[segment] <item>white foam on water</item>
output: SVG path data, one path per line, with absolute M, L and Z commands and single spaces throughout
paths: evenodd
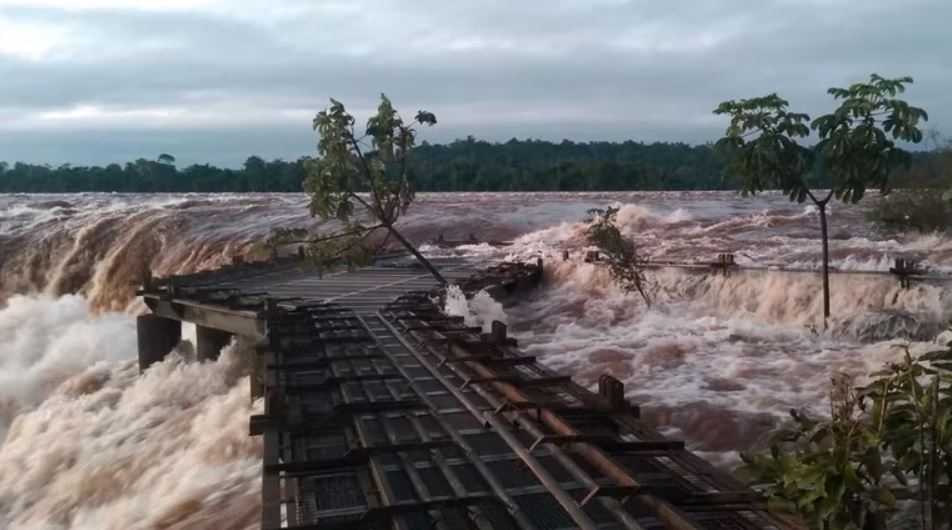
M 848 277 L 835 279 L 833 294 L 833 316 L 823 332 L 818 280 L 815 276 L 774 273 L 717 275 L 668 270 L 648 272 L 654 296 L 649 309 L 638 296 L 624 293 L 615 286 L 605 268 L 590 263 L 553 261 L 547 268 L 544 289 L 524 302 L 508 308 L 513 329 L 523 348 L 554 368 L 569 373 L 583 385 L 594 385 L 601 373 L 610 373 L 625 382 L 628 395 L 643 407 L 647 419 L 662 427 L 676 428 L 703 450 L 728 452 L 748 449 L 787 417 L 790 408 L 803 408 L 817 414 L 824 413 L 831 375 L 841 372 L 862 376 L 903 355 L 901 346 L 908 345 L 915 354 L 935 348 L 934 340 L 952 311 L 952 293 L 934 285 L 919 285 L 904 290 L 891 278 Z M 893 338 L 904 334 L 914 340 Z
M 248 416 L 260 410 L 260 402 L 251 404 L 246 368 L 249 349 L 230 345 L 217 362 L 186 362 L 188 343 L 140 377 L 135 359 L 135 318 L 119 314 L 92 315 L 82 296 L 59 297 L 12 297 L 0 312 L 0 350 L 0 403 L 4 403 L 5 435 L 0 443 L 0 528 L 20 529 L 201 528 L 256 528 L 260 517 L 260 441 L 247 435 Z
M 487 333 L 491 331 L 491 325 L 494 319 L 508 324 L 508 316 L 500 303 L 492 298 L 485 290 L 479 291 L 470 299 L 466 298 L 459 286 L 451 284 L 447 289 L 443 310 L 447 315 L 462 316 L 466 325 L 480 327 Z
M 94 315 L 90 313 L 85 299 L 77 294 L 60 297 L 19 295 L 10 298 L 0 312 L 0 421 L 0 439 L 15 415 L 40 403 L 62 382 L 98 363 L 134 359 L 136 350 L 135 320 L 127 315 L 115 314 Z
M 302 194 L 184 194 L 138 195 L 82 194 L 53 196 L 0 196 L 0 453 L 0 528 L 252 528 L 258 524 L 261 442 L 247 435 L 247 417 L 261 407 L 250 402 L 240 346 L 230 346 L 216 363 L 187 363 L 189 344 L 139 378 L 136 372 L 134 313 L 142 310 L 133 288 L 146 269 L 159 276 L 217 267 L 252 248 L 273 226 L 320 226 L 307 216 Z M 399 225 L 412 240 L 465 239 L 471 232 L 482 239 L 514 241 L 502 249 L 479 243 L 454 249 L 423 248 L 430 254 L 472 257 L 484 261 L 545 259 L 544 287 L 507 310 L 483 292 L 469 300 L 451 289 L 445 309 L 488 331 L 492 319 L 505 321 L 527 351 L 589 386 L 604 372 L 624 380 L 629 397 L 642 406 L 643 417 L 713 460 L 727 464 L 773 429 L 792 406 L 822 412 L 831 374 L 840 371 L 861 375 L 900 355 L 907 340 L 915 353 L 936 346 L 930 340 L 952 315 L 952 288 L 942 283 L 917 283 L 905 290 L 890 276 L 833 276 L 833 317 L 822 332 L 819 276 L 763 272 L 723 276 L 664 270 L 649 273 L 654 294 L 652 306 L 618 290 L 601 266 L 582 263 L 586 209 L 616 204 L 622 233 L 634 239 L 645 258 L 680 261 L 709 260 L 719 253 L 733 252 L 741 264 L 819 268 L 821 251 L 816 207 L 790 203 L 777 193 L 746 200 L 728 192 L 629 193 L 423 194 Z M 864 224 L 861 207 L 837 205 L 830 218 L 832 264 L 841 269 L 886 271 L 896 256 L 913 256 L 935 271 L 952 272 L 952 238 L 940 234 L 883 236 Z M 194 329 L 185 325 L 182 337 L 194 339 Z M 562 250 L 570 250 L 573 259 L 562 262 Z

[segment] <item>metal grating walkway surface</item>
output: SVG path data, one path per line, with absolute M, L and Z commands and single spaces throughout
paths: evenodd
M 144 293 L 151 308 L 177 302 L 250 314 L 267 323 L 256 377 L 266 404 L 263 415 L 251 417 L 251 431 L 264 437 L 262 528 L 379 529 L 653 529 L 660 528 L 761 529 L 782 527 L 766 514 L 763 500 L 751 490 L 684 449 L 683 443 L 666 439 L 637 420 L 637 409 L 626 401 L 621 383 L 605 375 L 595 394 L 521 353 L 500 322 L 488 334 L 440 311 L 429 274 L 396 261 L 320 278 L 287 266 L 247 267 L 179 278 Z M 540 276 L 539 267 L 509 264 L 473 280 L 477 265 L 457 260 L 440 260 L 441 273 L 471 289 L 503 283 L 507 290 Z

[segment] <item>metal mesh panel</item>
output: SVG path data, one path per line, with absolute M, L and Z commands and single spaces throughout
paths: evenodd
M 357 476 L 353 474 L 339 474 L 335 475 L 320 475 L 306 479 L 307 488 L 313 492 L 315 512 L 344 509 L 349 508 L 366 507 L 366 500 L 364 496 Z
M 468 493 L 473 493 L 485 491 L 489 489 L 487 484 L 474 465 L 470 464 L 459 464 L 451 467 L 462 483 Z
M 519 461 L 513 460 L 499 460 L 486 463 L 494 475 L 498 477 L 506 488 L 516 488 L 534 486 L 540 484 L 539 480 Z
M 519 496 L 515 499 L 517 503 L 528 516 L 539 530 L 552 530 L 569 527 L 576 527 L 575 523 L 552 496 L 545 494 L 532 494 Z
M 511 452 L 509 447 L 497 434 L 490 432 L 483 432 L 485 433 L 472 434 L 465 437 L 467 441 L 479 455 L 484 456 L 498 454 L 506 454 Z
M 440 471 L 436 468 L 423 468 L 418 470 L 419 473 L 430 494 L 436 497 L 453 495 L 452 489 Z
M 558 463 L 554 457 L 548 456 L 543 456 L 539 458 L 540 462 L 553 477 L 559 482 L 566 482 L 574 480 L 572 476 L 562 465 Z
M 386 471 L 386 479 L 390 486 L 391 490 L 398 501 L 403 501 L 416 500 L 417 496 L 414 488 L 407 474 L 403 470 Z

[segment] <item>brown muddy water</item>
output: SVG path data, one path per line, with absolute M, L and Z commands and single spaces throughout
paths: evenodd
M 250 403 L 247 378 L 240 372 L 247 349 L 233 344 L 217 363 L 189 364 L 190 344 L 184 342 L 179 353 L 137 377 L 134 316 L 142 310 L 131 285 L 148 269 L 158 276 L 213 268 L 251 251 L 273 226 L 322 226 L 307 217 L 305 197 L 297 194 L 70 195 L 0 195 L 0 528 L 254 528 L 257 523 L 260 465 L 258 440 L 247 436 L 247 417 L 261 406 Z M 578 261 L 562 262 L 562 249 L 584 249 L 582 220 L 587 209 L 617 203 L 622 230 L 637 241 L 646 258 L 672 260 L 709 259 L 718 253 L 733 252 L 742 265 L 817 269 L 820 251 L 816 210 L 775 195 L 747 200 L 726 192 L 676 192 L 667 193 L 518 193 L 422 194 L 400 225 L 418 243 L 437 237 L 511 240 L 503 249 L 478 244 L 447 251 L 424 245 L 429 254 L 458 254 L 490 259 L 545 259 L 545 286 L 519 303 L 504 307 L 483 296 L 471 301 L 450 297 L 448 309 L 478 322 L 495 318 L 507 320 L 525 350 L 588 386 L 606 371 L 621 379 L 650 422 L 721 465 L 731 466 L 740 451 L 751 449 L 795 407 L 823 413 L 830 375 L 842 371 L 861 375 L 900 355 L 904 345 L 921 352 L 947 339 L 944 326 L 952 312 L 952 283 L 926 282 L 904 290 L 888 275 L 835 275 L 832 281 L 833 318 L 824 333 L 820 328 L 819 276 L 772 270 L 722 276 L 667 269 L 650 272 L 654 302 L 648 309 L 638 296 L 619 292 L 601 268 Z M 897 255 L 915 257 L 936 272 L 952 273 L 952 240 L 938 235 L 882 235 L 863 222 L 862 206 L 834 206 L 830 220 L 833 266 L 852 271 L 885 271 Z

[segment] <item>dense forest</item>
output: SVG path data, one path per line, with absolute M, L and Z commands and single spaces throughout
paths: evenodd
M 416 147 L 410 160 L 415 188 L 420 191 L 481 191 L 723 189 L 725 185 L 720 176 L 721 166 L 709 146 L 692 146 L 681 143 L 594 142 L 577 143 L 566 140 L 560 143 L 532 140 L 492 143 L 469 138 L 442 145 L 424 143 Z M 148 192 L 301 191 L 304 157 L 295 161 L 265 160 L 256 156 L 249 157 L 240 169 L 227 169 L 200 163 L 177 169 L 174 157 L 163 153 L 155 160 L 141 159 L 121 165 L 84 167 L 67 165 L 56 167 L 21 163 L 7 164 L 0 162 L 0 192 L 67 192 L 90 191 Z
M 708 145 L 694 146 L 682 143 L 598 142 L 578 143 L 566 140 L 559 143 L 535 140 L 512 140 L 502 143 L 491 143 L 470 137 L 447 144 L 421 144 L 415 148 L 410 161 L 414 184 L 418 191 L 543 191 L 624 190 L 692 190 L 731 189 L 735 186 L 721 178 L 722 162 Z M 302 189 L 304 157 L 294 161 L 266 160 L 256 156 L 249 157 L 240 169 L 219 168 L 208 164 L 195 164 L 178 169 L 173 156 L 163 153 L 154 160 L 139 159 L 133 162 L 90 167 L 66 165 L 58 166 L 0 162 L 0 192 L 246 192 L 251 191 L 296 192 Z M 917 166 L 925 166 L 926 154 L 917 156 Z M 901 177 L 895 183 L 902 186 Z

